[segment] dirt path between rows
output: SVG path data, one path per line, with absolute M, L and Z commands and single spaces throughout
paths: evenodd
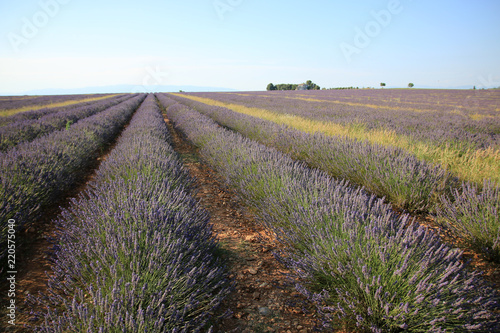
M 174 129 L 170 121 L 165 119 L 173 138 L 173 146 L 192 176 L 196 179 L 197 193 L 201 206 L 210 213 L 214 231 L 222 247 L 222 256 L 227 260 L 230 276 L 236 283 L 235 291 L 224 302 L 221 311 L 231 310 L 232 314 L 214 327 L 215 332 L 267 332 L 300 333 L 313 332 L 318 323 L 314 309 L 301 294 L 299 294 L 286 276 L 287 270 L 279 264 L 272 254 L 277 247 L 272 238 L 266 231 L 245 208 L 237 197 L 226 188 L 211 169 L 200 161 L 196 148 L 187 141 L 183 134 Z

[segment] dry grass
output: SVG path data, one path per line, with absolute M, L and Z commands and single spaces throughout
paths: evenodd
M 288 126 L 309 133 L 319 132 L 331 136 L 343 136 L 386 146 L 392 146 L 401 148 L 421 159 L 431 163 L 440 165 L 450 171 L 461 179 L 478 183 L 482 183 L 484 179 L 490 179 L 500 185 L 500 150 L 491 148 L 482 150 L 458 148 L 449 146 L 443 147 L 415 140 L 403 135 L 399 135 L 393 131 L 384 129 L 366 130 L 362 124 L 354 123 L 348 126 L 344 126 L 336 123 L 313 120 L 290 114 L 279 114 L 264 109 L 247 107 L 239 104 L 227 103 L 211 99 L 182 94 L 173 94 L 210 105 L 224 107 L 239 113 L 245 114 Z

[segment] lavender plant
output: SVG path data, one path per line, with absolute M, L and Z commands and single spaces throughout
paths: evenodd
M 101 165 L 94 182 L 61 216 L 58 222 L 63 230 L 54 270 L 56 274 L 49 280 L 49 294 L 31 300 L 47 305 L 47 311 L 42 313 L 45 322 L 37 327 L 38 332 L 64 332 L 69 331 L 92 332 L 198 332 L 205 329 L 215 310 L 231 288 L 221 263 L 214 255 L 217 245 L 211 233 L 208 216 L 191 196 L 191 180 L 169 144 L 170 137 L 153 95 L 149 95 L 124 132 L 115 148 Z
M 500 262 L 500 187 L 489 181 L 485 181 L 482 188 L 470 183 L 463 183 L 460 189 L 454 189 L 451 196 L 442 196 L 442 205 L 439 206 L 437 216 L 439 221 L 444 225 L 450 229 L 471 247 L 483 253 L 492 260 Z
M 394 332 L 405 330 L 417 332 L 439 331 L 483 331 L 498 328 L 499 320 L 497 313 L 499 296 L 478 274 L 469 272 L 460 261 L 461 252 L 446 246 L 431 231 L 411 223 L 407 216 L 394 213 L 387 204 L 358 188 L 353 188 L 347 182 L 334 180 L 322 171 L 312 169 L 275 150 L 264 146 L 218 126 L 214 121 L 185 106 L 174 104 L 166 95 L 157 95 L 160 102 L 169 106 L 165 112 L 181 130 L 198 146 L 203 157 L 245 200 L 284 246 L 278 257 L 298 280 L 297 288 L 316 304 L 325 321 L 325 325 L 330 327 L 342 325 L 357 331 Z
M 361 216 L 357 211 L 339 214 L 338 207 L 322 207 L 313 215 L 306 218 L 296 215 L 297 227 L 306 231 L 309 241 L 293 247 L 295 251 L 279 255 L 281 261 L 293 269 L 302 282 L 296 287 L 317 304 L 319 312 L 327 319 L 327 326 L 332 327 L 339 321 L 353 331 L 396 332 L 407 330 L 412 332 L 479 331 L 493 329 L 498 323 L 494 310 L 498 305 L 498 296 L 491 297 L 488 293 L 495 293 L 477 274 L 468 272 L 460 261 L 461 251 L 448 248 L 431 232 L 414 224 L 404 227 L 393 222 L 388 225 L 386 216 Z M 280 238 L 296 242 L 298 236 L 291 237 L 288 231 L 282 229 Z M 332 221 L 331 216 L 337 216 L 337 221 Z M 486 288 L 478 292 L 475 288 Z M 322 224 L 318 229 L 318 219 Z
M 144 99 L 146 95 L 139 95 L 135 97 L 76 123 L 67 130 L 59 130 L 30 142 L 20 144 L 7 152 L 0 153 L 0 219 L 2 223 L 0 237 L 0 244 L 4 243 L 7 235 L 6 231 L 8 219 L 15 219 L 17 228 L 21 229 L 37 220 L 44 209 L 52 202 L 76 183 L 92 160 L 96 158 L 103 145 L 111 141 L 128 121 L 136 109 Z M 0 253 L 0 258 L 5 254 L 6 245 Z

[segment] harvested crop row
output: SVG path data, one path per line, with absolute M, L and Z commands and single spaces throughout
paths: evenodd
M 170 119 L 198 146 L 204 159 L 239 192 L 242 197 L 255 211 L 283 244 L 285 249 L 277 256 L 301 281 L 297 288 L 315 304 L 325 320 L 325 326 L 343 326 L 347 330 L 382 332 L 392 332 L 404 329 L 412 332 L 486 330 L 498 325 L 499 321 L 496 313 L 499 297 L 476 273 L 469 272 L 460 261 L 461 252 L 446 246 L 429 230 L 408 222 L 407 217 L 395 214 L 386 204 L 361 190 L 349 186 L 346 182 L 336 181 L 321 171 L 307 168 L 305 164 L 293 161 L 290 157 L 222 128 L 209 118 L 183 105 L 175 104 L 166 95 L 158 95 L 163 105 L 171 105 L 166 112 Z
M 49 204 L 74 185 L 84 170 L 96 156 L 103 145 L 110 142 L 127 122 L 145 97 L 145 95 L 139 95 L 79 122 L 67 130 L 57 131 L 28 143 L 23 143 L 4 153 L 0 153 L 0 219 L 1 223 L 0 232 L 0 245 L 5 243 L 7 232 L 7 221 L 14 218 L 17 231 L 36 220 L 40 214 Z M 0 257 L 4 257 L 6 246 L 2 246 Z
M 208 214 L 200 208 L 190 194 L 191 180 L 169 144 L 170 136 L 153 94 L 149 96 L 138 111 L 112 151 L 98 169 L 96 178 L 78 199 L 74 199 L 70 208 L 64 210 L 58 222 L 63 231 L 48 295 L 31 300 L 43 303 L 49 310 L 43 314 L 45 322 L 36 330 L 44 332 L 198 332 L 205 327 L 213 312 L 230 290 L 225 271 L 214 255 L 217 245 L 210 228 Z
M 59 111 L 53 112 L 38 119 L 20 121 L 12 123 L 7 126 L 0 127 L 0 151 L 5 151 L 22 142 L 27 142 L 60 129 L 67 128 L 82 119 L 84 119 L 122 102 L 133 97 L 125 95 L 109 99 L 102 100 L 77 107 L 73 106 L 64 108 Z
M 342 178 L 363 186 L 369 191 L 388 200 L 395 207 L 418 213 L 438 212 L 438 222 L 445 225 L 474 249 L 485 254 L 490 260 L 500 261 L 500 188 L 491 181 L 485 181 L 481 189 L 473 183 L 458 184 L 447 172 L 440 168 L 421 161 L 401 149 L 382 146 L 345 138 L 328 136 L 318 133 L 310 134 L 268 121 L 236 112 L 226 108 L 213 106 L 175 96 L 174 99 L 192 107 L 222 124 L 250 138 L 289 154 L 294 158 L 305 161 L 311 166 L 319 168 L 334 177 Z

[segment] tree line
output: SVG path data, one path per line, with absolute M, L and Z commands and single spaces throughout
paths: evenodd
M 309 80 L 302 84 L 289 84 L 284 83 L 275 85 L 273 83 L 269 83 L 266 88 L 268 91 L 271 90 L 300 90 L 300 88 L 304 88 L 304 90 L 320 90 L 320 86 L 314 83 L 310 80 Z

